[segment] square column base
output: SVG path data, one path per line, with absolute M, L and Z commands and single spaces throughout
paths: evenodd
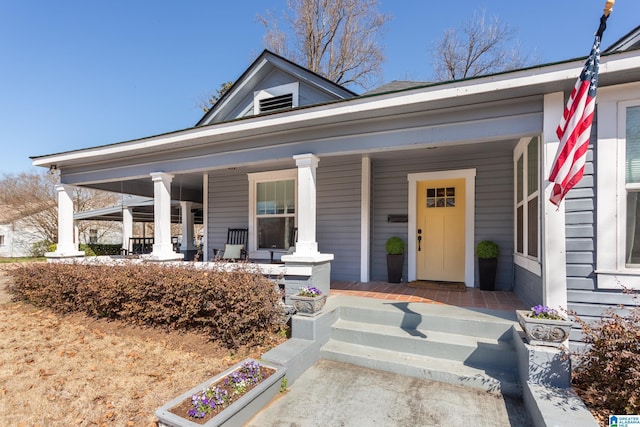
M 79 251 L 71 250 L 73 251 L 55 252 L 47 252 L 43 255 L 47 258 L 58 259 L 70 258 L 74 258 L 85 257 L 85 252 L 83 251 Z
M 299 255 L 284 255 L 282 259 L 285 263 L 283 270 L 285 273 L 284 281 L 285 285 L 285 303 L 291 305 L 290 296 L 297 294 L 301 287 L 312 286 L 318 289 L 326 296 L 330 296 L 330 280 L 331 262 L 334 258 L 333 254 Z M 302 275 L 293 273 L 296 275 L 287 274 L 287 270 L 292 272 L 297 271 L 306 270 L 306 274 Z
M 157 253 L 152 252 L 151 254 L 145 257 L 146 260 L 151 261 L 155 261 L 159 262 L 164 261 L 182 261 L 184 258 L 184 254 L 182 253 L 171 252 Z

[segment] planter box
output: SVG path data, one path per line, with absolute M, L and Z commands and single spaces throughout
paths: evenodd
M 327 295 L 322 295 L 314 297 L 309 297 L 297 295 L 291 295 L 290 298 L 292 304 L 296 310 L 296 314 L 307 316 L 314 316 L 318 314 L 324 306 L 326 302 Z
M 531 345 L 542 345 L 556 347 L 563 347 L 564 343 L 568 340 L 572 326 L 572 322 L 568 320 L 558 320 L 538 318 L 533 318 L 528 316 L 529 310 L 516 310 L 516 312 L 519 322 L 525 333 Z
M 206 381 L 172 400 L 156 410 L 155 415 L 159 418 L 158 427 L 212 427 L 216 426 L 233 427 L 241 427 L 261 410 L 279 393 L 282 380 L 286 372 L 286 367 L 278 367 L 262 362 L 258 362 L 262 366 L 273 369 L 275 372 L 226 408 L 213 418 L 203 424 L 197 423 L 195 419 L 186 419 L 169 411 L 186 400 L 190 400 L 193 395 L 226 377 L 234 371 L 240 368 L 243 363 L 254 361 L 253 359 L 247 359 L 237 364 L 220 374 Z

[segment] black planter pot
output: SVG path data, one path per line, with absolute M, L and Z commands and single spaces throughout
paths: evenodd
M 497 258 L 478 258 L 479 270 L 480 290 L 495 291 L 495 283 L 497 267 Z
M 401 283 L 404 261 L 404 254 L 395 255 L 387 254 L 387 264 L 388 278 L 388 282 L 393 283 Z

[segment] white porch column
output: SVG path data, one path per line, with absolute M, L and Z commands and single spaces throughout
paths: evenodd
M 360 267 L 360 281 L 365 283 L 369 282 L 370 274 L 370 211 L 371 199 L 370 195 L 371 189 L 371 159 L 367 156 L 362 157 L 361 174 L 361 219 L 360 240 L 361 238 L 360 253 L 361 258 Z
M 298 238 L 295 252 L 291 255 L 284 255 L 280 258 L 285 262 L 285 270 L 289 269 L 308 270 L 309 280 L 290 279 L 285 275 L 285 291 L 289 295 L 303 285 L 312 285 L 318 288 L 326 295 L 330 295 L 330 262 L 334 258 L 333 254 L 322 254 L 318 252 L 318 244 L 316 240 L 316 171 L 319 158 L 312 154 L 303 154 L 294 156 L 298 170 L 297 195 L 298 199 L 297 210 Z
M 312 154 L 294 155 L 298 169 L 298 240 L 296 244 L 296 255 L 319 255 L 316 238 L 316 171 L 319 159 Z
M 558 208 L 549 201 L 553 186 L 547 181 L 559 144 L 559 140 L 556 134 L 556 129 L 563 113 L 564 107 L 564 94 L 560 92 L 545 95 L 544 100 L 543 138 L 542 157 L 544 185 L 545 189 L 541 201 L 543 214 L 541 223 L 542 233 L 542 268 L 543 304 L 555 308 L 567 308 L 566 258 L 565 217 L 565 204 L 564 200 Z
M 185 201 L 180 202 L 181 207 L 182 229 L 182 236 L 181 251 L 191 250 L 195 250 L 196 248 L 194 245 L 194 215 L 192 212 L 193 202 Z
M 153 260 L 160 261 L 182 259 L 184 255 L 174 252 L 171 237 L 171 183 L 173 175 L 161 172 L 150 173 L 154 184 L 154 239 L 153 250 L 150 257 Z
M 123 207 L 122 211 L 123 217 L 123 221 L 122 244 L 122 249 L 129 251 L 129 240 L 133 235 L 133 216 L 132 209 L 127 207 Z
M 46 257 L 53 258 L 78 257 L 84 256 L 84 252 L 77 250 L 77 243 L 74 237 L 75 233 L 73 213 L 72 187 L 64 184 L 55 185 L 55 190 L 57 194 L 58 208 L 58 240 L 55 252 L 49 252 L 45 254 Z

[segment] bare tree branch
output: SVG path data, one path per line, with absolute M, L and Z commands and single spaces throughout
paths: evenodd
M 25 173 L 4 175 L 0 181 L 0 203 L 5 211 L 6 219 L 11 221 L 20 219 L 25 224 L 35 229 L 39 238 L 52 242 L 57 242 L 58 222 L 57 202 L 55 190 L 55 185 L 59 183 L 59 176 L 45 173 Z M 73 194 L 74 206 L 74 212 L 81 212 L 113 205 L 118 201 L 118 194 L 76 187 Z M 80 234 L 95 225 L 90 222 L 81 221 L 78 226 Z M 112 223 L 104 226 L 118 226 Z
M 264 16 L 258 16 L 258 20 L 266 27 L 264 41 L 266 48 L 299 64 L 304 64 L 309 69 L 339 84 L 346 85 L 354 85 L 367 88 L 379 83 L 384 57 L 380 43 L 384 25 L 391 17 L 377 12 L 378 0 L 287 0 L 288 9 L 283 15 L 283 20 L 290 30 L 286 33 L 280 29 L 280 21 L 269 12 Z
M 486 11 L 475 12 L 471 19 L 466 21 L 459 32 L 455 29 L 447 29 L 431 50 L 434 74 L 436 80 L 441 81 L 453 80 L 483 75 L 520 68 L 536 60 L 522 53 L 520 44 L 516 39 L 516 30 L 494 18 L 486 19 Z

